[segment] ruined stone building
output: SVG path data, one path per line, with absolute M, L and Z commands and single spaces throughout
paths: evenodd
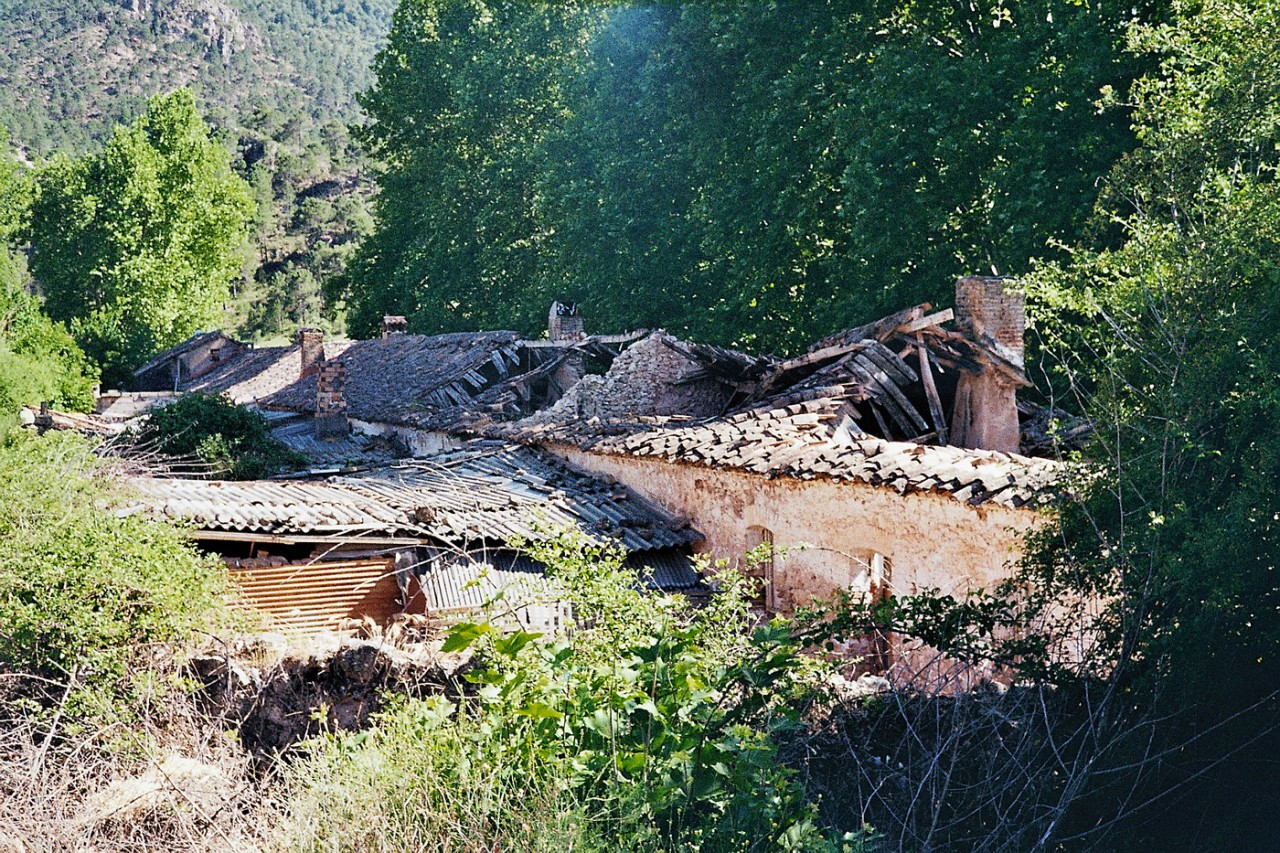
M 677 339 L 663 332 L 589 335 L 575 305 L 555 304 L 545 340 L 529 340 L 505 330 L 428 336 L 407 334 L 403 317 L 387 317 L 383 336 L 370 341 L 327 341 L 315 330 L 302 330 L 293 346 L 253 348 L 219 333 L 199 334 L 138 370 L 133 392 L 103 395 L 98 417 L 121 420 L 173 395 L 196 391 L 220 393 L 264 411 L 279 437 L 314 460 L 309 476 L 238 492 L 229 485 L 146 486 L 154 513 L 195 518 L 210 531 L 301 535 L 307 513 L 279 508 L 316 502 L 366 516 L 329 494 L 381 495 L 386 515 L 374 524 L 383 539 L 431 538 L 440 488 L 465 505 L 468 494 L 425 479 L 389 498 L 369 484 L 389 471 L 456 465 L 459 458 L 536 459 L 558 473 L 540 481 L 580 529 L 591 528 L 591 504 L 636 507 L 626 523 L 669 532 L 664 546 L 732 559 L 765 544 L 766 609 L 781 613 L 845 587 L 871 595 L 931 588 L 960 593 L 1004 578 L 1025 533 L 1041 523 L 1040 499 L 1060 472 L 1056 462 L 1019 453 L 1047 442 L 1021 428 L 1044 420 L 1015 396 L 1024 386 L 1022 301 L 1001 279 L 959 279 L 954 310 L 918 305 L 858 328 L 835 334 L 795 357 L 755 356 Z M 506 468 L 486 474 L 499 491 L 483 498 L 501 504 L 504 478 L 517 493 L 528 485 Z M 621 522 L 593 530 L 641 553 Z M 500 530 L 439 536 L 442 540 L 500 543 Z M 335 535 L 335 523 L 312 528 L 322 537 Z M 391 446 L 410 461 L 387 459 Z

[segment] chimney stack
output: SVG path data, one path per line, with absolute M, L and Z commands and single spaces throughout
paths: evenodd
M 549 339 L 554 342 L 574 342 L 581 341 L 586 337 L 582 317 L 580 316 L 578 303 L 554 301 L 550 308 L 548 325 Z
M 317 438 L 330 438 L 344 436 L 350 431 L 347 416 L 347 407 L 344 395 L 345 385 L 345 363 L 334 360 L 326 360 L 318 363 L 316 371 L 317 392 L 314 431 Z
M 965 277 L 956 280 L 955 318 L 957 326 L 973 335 L 975 339 L 995 345 L 996 352 L 1019 367 L 1023 365 L 1024 354 L 1025 308 L 1023 294 L 1009 289 L 1012 280 L 998 277 Z
M 302 328 L 297 331 L 296 340 L 300 348 L 301 361 L 300 368 L 300 378 L 304 378 L 316 372 L 317 366 L 325 360 L 324 339 L 324 334 L 321 330 L 313 328 Z
M 577 303 L 553 301 L 549 313 L 548 330 L 550 341 L 569 344 L 580 342 L 586 338 L 583 322 Z M 550 396 L 553 403 L 585 376 L 585 360 L 581 351 L 571 350 L 564 355 L 563 360 L 552 376 Z
M 384 315 L 382 319 L 382 337 L 384 340 L 397 335 L 407 334 L 408 326 L 406 317 L 397 315 Z
M 1020 447 L 1020 427 L 1016 401 L 1016 389 L 1020 383 L 1008 371 L 987 367 L 976 373 L 961 370 L 951 421 L 951 442 L 957 446 L 1017 453 Z M 1003 358 L 1020 372 L 1024 363 L 1025 308 L 1022 294 L 1009 290 L 1009 279 L 986 277 L 966 277 L 956 280 L 956 326 L 977 342 Z

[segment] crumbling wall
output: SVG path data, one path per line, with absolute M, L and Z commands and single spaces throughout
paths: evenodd
M 747 472 L 656 459 L 590 453 L 566 444 L 549 448 L 580 470 L 610 477 L 671 512 L 688 517 L 705 538 L 701 548 L 717 558 L 737 559 L 767 538 L 778 552 L 772 568 L 772 605 L 782 614 L 846 588 L 858 593 L 907 595 L 931 588 L 960 596 L 978 588 L 990 588 L 1010 574 L 1012 564 L 1021 553 L 1023 536 L 1043 523 L 1046 517 L 1030 510 L 987 504 L 975 507 L 948 494 L 921 491 L 901 496 L 890 488 L 828 479 L 801 480 L 785 477 L 770 479 Z M 934 654 L 926 649 L 907 661 L 913 650 L 898 646 L 893 654 L 911 668 L 920 669 Z
M 685 383 L 680 382 L 699 369 L 699 365 L 666 344 L 664 340 L 675 340 L 664 332 L 658 330 L 623 351 L 604 376 L 586 375 L 554 405 L 528 419 L 528 423 L 557 423 L 570 419 L 631 420 L 637 416 L 678 415 L 696 418 L 720 415 L 729 401 L 730 390 L 722 383 L 709 379 L 699 379 Z
M 281 635 L 263 635 L 252 644 L 223 653 L 195 657 L 190 664 L 191 674 L 200 685 L 205 709 L 236 730 L 245 748 L 257 754 L 273 754 L 326 730 L 357 730 L 368 726 L 371 716 L 384 708 L 387 695 L 423 696 L 442 693 L 457 697 L 469 658 L 438 655 L 422 644 L 397 645 L 381 642 L 333 638 L 331 645 L 319 641 L 310 649 L 291 648 Z

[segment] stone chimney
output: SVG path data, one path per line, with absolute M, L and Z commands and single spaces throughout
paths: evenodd
M 1019 381 L 1016 377 L 1023 367 L 1024 351 L 1025 312 L 1023 295 L 1009 289 L 1010 279 L 987 277 L 966 277 L 956 280 L 955 322 L 958 328 L 1012 366 L 1012 371 L 996 366 L 985 366 L 978 374 L 961 370 L 951 422 L 951 442 L 958 446 L 1002 451 L 1011 453 L 1018 452 L 1020 445 L 1020 428 L 1016 400 L 1016 388 L 1026 380 Z
M 549 337 L 552 342 L 571 344 L 585 340 L 584 324 L 577 303 L 556 301 L 550 307 L 548 326 Z M 564 353 L 563 360 L 551 378 L 550 397 L 553 403 L 585 376 L 585 360 L 582 352 L 574 350 Z
M 549 314 L 548 328 L 550 340 L 554 342 L 575 342 L 583 340 L 585 336 L 583 321 L 579 313 L 579 305 L 574 302 L 554 301 L 551 306 Z
M 324 339 L 324 334 L 321 330 L 313 328 L 304 328 L 297 330 L 296 341 L 300 348 L 301 359 L 300 368 L 300 378 L 306 377 L 316 372 L 317 366 L 325 360 Z
M 317 438 L 330 438 L 344 436 L 349 432 L 349 427 L 345 397 L 345 363 L 334 360 L 326 360 L 318 363 L 316 370 L 316 378 L 317 386 L 314 431 Z
M 382 319 L 382 337 L 384 340 L 396 335 L 406 334 L 408 329 L 407 317 L 396 315 L 384 315 Z

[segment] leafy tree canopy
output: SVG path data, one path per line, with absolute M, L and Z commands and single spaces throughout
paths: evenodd
M 20 405 L 48 400 L 61 407 L 86 410 L 92 403 L 92 386 L 98 374 L 62 324 L 53 322 L 43 313 L 39 299 L 28 290 L 24 256 L 12 246 L 28 215 L 32 189 L 30 178 L 6 153 L 7 139 L 0 129 L 0 423 L 10 420 Z
M 966 272 L 1026 272 L 1033 258 L 1057 253 L 1050 241 L 1075 241 L 1092 207 L 1098 181 L 1133 143 L 1124 109 L 1099 110 L 1096 102 L 1106 88 L 1125 91 L 1144 63 L 1123 50 L 1126 24 L 1159 14 L 1148 4 L 1038 0 L 1032 3 L 756 2 L 741 4 L 504 4 L 450 0 L 405 0 L 375 66 L 378 82 L 362 102 L 372 120 L 361 139 L 384 164 L 375 231 L 338 287 L 349 303 L 353 333 L 371 333 L 381 313 L 403 313 L 422 331 L 504 326 L 535 332 L 552 297 L 577 297 L 598 329 L 657 325 L 718 343 L 787 349 L 910 302 L 946 299 L 952 277 Z
M 221 309 L 228 296 L 228 283 L 240 268 L 239 249 L 253 208 L 247 184 L 231 170 L 226 150 L 211 139 L 190 91 L 181 90 L 152 100 L 145 115 L 131 125 L 118 128 L 103 151 L 80 159 L 57 158 L 40 172 L 30 227 L 32 272 L 46 294 L 50 315 L 69 324 L 80 345 L 103 367 L 106 381 L 119 382 L 149 354 L 177 343 L 199 329 L 219 325 Z

